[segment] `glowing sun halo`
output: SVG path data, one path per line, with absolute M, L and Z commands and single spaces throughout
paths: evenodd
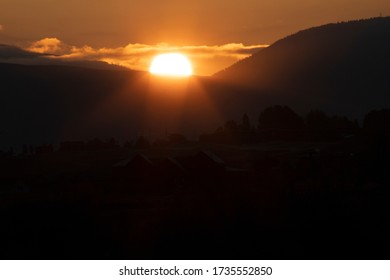
M 149 69 L 150 73 L 157 75 L 183 77 L 187 77 L 192 75 L 192 67 L 191 63 L 188 58 L 184 55 L 177 53 L 167 53 L 161 54 L 156 56 L 153 60 Z

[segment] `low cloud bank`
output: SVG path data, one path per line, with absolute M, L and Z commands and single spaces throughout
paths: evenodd
M 67 44 L 56 38 L 45 38 L 32 43 L 25 49 L 10 46 L 0 45 L 0 62 L 6 60 L 10 62 L 32 64 L 41 63 L 43 64 L 55 61 L 60 62 L 95 61 L 105 62 L 109 64 L 121 66 L 136 70 L 147 70 L 154 56 L 160 53 L 175 52 L 179 52 L 187 55 L 193 64 L 195 74 L 206 75 L 210 75 L 226 67 L 259 51 L 268 45 L 246 45 L 239 43 L 231 43 L 222 45 L 206 46 L 174 46 L 167 44 L 158 44 L 154 45 L 140 44 L 129 44 L 123 47 L 113 48 L 94 48 L 90 46 L 72 46 Z

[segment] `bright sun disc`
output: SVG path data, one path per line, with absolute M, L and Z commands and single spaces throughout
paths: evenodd
M 177 53 L 168 53 L 162 54 L 156 56 L 153 60 L 149 69 L 150 73 L 157 75 L 172 76 L 177 76 L 186 77 L 192 75 L 192 66 L 190 62 L 187 57 L 181 54 Z

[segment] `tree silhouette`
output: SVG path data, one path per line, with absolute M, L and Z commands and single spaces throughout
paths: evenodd
M 283 107 L 278 105 L 271 107 L 267 108 L 262 112 L 260 114 L 258 121 L 258 127 L 260 130 L 265 129 L 289 129 L 287 130 L 295 129 L 299 129 L 303 128 L 304 123 L 302 118 L 297 114 L 290 108 L 286 106 Z
M 187 143 L 188 141 L 186 137 L 184 135 L 175 133 L 176 134 L 171 134 L 169 137 L 169 143 L 172 145 L 181 145 Z
M 363 123 L 363 127 L 365 130 L 380 131 L 386 132 L 390 131 L 390 109 L 385 109 L 377 110 L 373 110 L 366 114 Z
M 227 133 L 236 133 L 238 131 L 239 127 L 235 121 L 233 120 L 229 120 L 225 123 L 224 130 Z
M 315 131 L 319 130 L 330 129 L 331 125 L 331 121 L 328 115 L 322 111 L 317 110 L 313 110 L 308 113 L 306 117 L 306 122 L 307 128 L 311 131 Z
M 142 136 L 140 136 L 137 140 L 135 144 L 135 147 L 138 149 L 146 149 L 150 147 L 150 145 L 149 141 Z
M 243 131 L 250 131 L 251 127 L 250 125 L 250 121 L 248 115 L 246 114 L 244 114 L 242 119 L 242 123 L 241 126 Z

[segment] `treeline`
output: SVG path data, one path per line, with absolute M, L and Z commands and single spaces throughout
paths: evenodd
M 306 115 L 302 117 L 287 106 L 276 105 L 267 108 L 260 112 L 256 122 L 253 124 L 247 114 L 243 115 L 242 119 L 238 122 L 234 120 L 227 120 L 223 126 L 219 127 L 212 133 L 204 133 L 199 136 L 198 142 L 202 144 L 248 144 L 269 141 L 337 141 L 345 138 L 349 138 L 361 134 L 381 134 L 387 137 L 390 132 L 390 109 L 373 110 L 366 114 L 361 125 L 355 120 L 351 120 L 344 116 L 331 116 L 322 111 L 316 110 L 311 111 Z M 123 143 L 114 138 L 103 140 L 96 138 L 89 141 L 66 141 L 61 143 L 57 149 L 51 144 L 39 146 L 23 145 L 22 150 L 22 154 L 27 155 L 51 153 L 56 151 L 63 152 L 91 151 L 123 148 L 128 149 L 147 149 L 153 147 L 162 148 L 167 147 L 193 145 L 197 141 L 190 140 L 184 135 L 179 133 L 169 134 L 166 138 L 150 139 L 142 135 L 132 140 L 129 140 Z M 10 148 L 7 152 L 0 151 L 0 156 L 10 156 L 14 155 L 14 149 Z
M 265 109 L 260 114 L 255 124 L 251 124 L 248 116 L 244 114 L 240 123 L 233 120 L 229 120 L 222 126 L 216 129 L 213 133 L 200 135 L 199 141 L 203 143 L 222 143 L 229 144 L 252 143 L 266 141 L 334 141 L 350 137 L 361 132 L 381 132 L 385 133 L 390 132 L 390 109 L 374 110 L 369 112 L 364 118 L 363 124 L 361 127 L 357 120 L 351 120 L 344 116 L 330 116 L 323 111 L 315 110 L 309 112 L 306 116 L 302 117 L 287 106 L 276 105 Z

